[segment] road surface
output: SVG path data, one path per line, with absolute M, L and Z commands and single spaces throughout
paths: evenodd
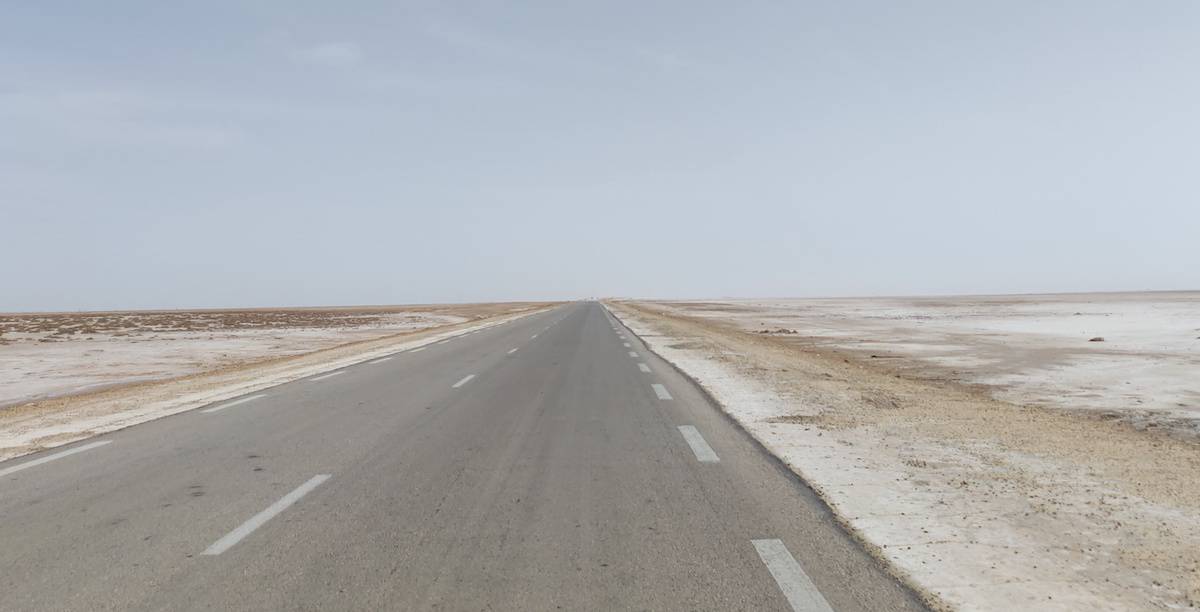
M 844 534 L 811 492 L 597 303 L 575 303 L 473 333 L 0 464 L 0 610 L 292 609 L 595 610 L 604 609 L 921 610 L 921 605 Z

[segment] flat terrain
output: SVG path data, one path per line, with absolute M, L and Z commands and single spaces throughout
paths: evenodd
M 162 373 L 150 380 L 130 379 L 128 368 L 147 368 L 171 349 L 182 344 L 198 354 L 192 361 L 204 365 L 220 358 L 203 352 L 206 346 L 192 337 L 151 338 L 130 349 L 138 358 L 126 368 L 112 368 L 112 362 L 95 356 L 97 369 L 107 369 L 116 376 L 113 384 L 80 392 L 19 403 L 0 408 L 0 460 L 15 457 L 152 420 L 208 404 L 351 365 L 407 349 L 411 349 L 483 329 L 548 309 L 550 304 L 532 303 L 459 306 L 449 308 L 460 313 L 454 318 L 473 317 L 467 321 L 404 330 L 370 331 L 365 340 L 355 325 L 348 331 L 315 330 L 334 345 L 289 355 L 286 351 L 265 354 L 248 348 L 241 357 L 222 367 L 210 366 L 192 374 Z M 271 334 L 284 338 L 295 351 L 315 329 L 283 326 Z M 65 345 L 65 361 L 90 366 L 86 341 Z M 338 309 L 336 318 L 343 321 L 345 309 Z M 54 370 L 53 362 L 35 368 Z M 231 341 L 246 349 L 244 338 Z M 244 330 L 234 329 L 230 335 L 245 334 Z M 152 318 L 159 313 L 138 313 Z M 310 312 L 303 318 L 313 324 Z
M 1200 434 L 1200 296 L 1200 292 L 1121 293 L 895 298 L 855 298 L 705 301 L 660 303 L 681 314 L 732 324 L 745 331 L 769 335 L 804 347 L 837 349 L 881 361 L 877 366 L 894 369 L 907 376 L 981 386 L 993 397 L 1012 403 L 1041 405 L 1099 413 L 1145 427 L 1174 429 L 1181 433 Z
M 0 464 L 0 609 L 12 610 L 297 609 L 494 609 L 919 610 L 921 604 L 851 539 L 812 493 L 683 378 L 594 303 L 563 306 L 143 424 Z
M 253 363 L 267 359 L 299 355 L 339 345 L 472 320 L 523 309 L 528 304 L 467 304 L 463 305 L 217 310 L 0 314 L 0 407 L 138 382 L 161 380 Z
M 1195 434 L 1196 349 L 1197 293 L 932 299 L 615 302 L 612 310 L 655 351 L 697 380 L 739 423 L 806 480 L 866 544 L 920 590 L 962 610 L 1164 610 L 1200 607 L 1200 441 Z

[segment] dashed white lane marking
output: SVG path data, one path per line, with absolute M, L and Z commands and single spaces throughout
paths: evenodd
M 7 468 L 0 469 L 0 478 L 5 477 L 16 472 L 82 452 L 110 444 L 112 440 L 105 440 L 87 444 L 49 455 Z
M 213 413 L 218 411 L 265 397 L 267 397 L 265 393 L 261 394 L 258 394 L 236 400 L 214 407 L 202 410 L 200 411 L 203 413 Z
M 638 354 L 634 351 L 629 351 L 629 353 L 628 353 L 630 357 L 638 357 Z
M 452 384 L 452 388 L 458 388 L 464 385 L 473 379 L 476 376 L 473 374 L 466 376 L 453 385 Z
M 638 363 L 638 366 L 641 371 L 647 373 L 651 372 L 650 368 L 644 363 Z
M 662 400 L 672 400 L 673 398 L 665 387 L 661 384 L 651 384 L 658 398 Z
M 794 611 L 801 612 L 832 612 L 832 608 L 820 593 L 780 539 L 761 539 L 752 541 L 760 557 L 772 575 Z
M 629 348 L 631 347 L 630 343 L 626 342 L 622 344 L 624 347 Z
M 386 357 L 385 357 L 370 361 L 369 364 L 376 364 L 385 362 L 390 360 L 393 358 L 390 356 Z
M 311 378 L 310 381 L 318 381 L 342 374 L 344 371 L 335 371 L 322 375 Z
M 531 336 L 531 340 L 537 338 L 538 334 L 535 334 Z
M 511 348 L 507 353 L 511 355 L 511 354 L 515 353 L 518 349 L 519 348 Z
M 272 518 L 288 508 L 305 495 L 330 478 L 330 475 L 324 474 L 315 476 L 306 482 L 217 541 L 201 554 L 206 555 L 219 555 L 238 543 Z
M 702 462 L 711 463 L 719 462 L 719 458 L 710 446 L 695 427 L 690 425 L 678 426 L 680 432 L 694 453 L 698 461 Z

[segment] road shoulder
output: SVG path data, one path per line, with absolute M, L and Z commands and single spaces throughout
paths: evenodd
M 744 428 L 809 483 L 867 548 L 937 607 L 969 609 L 1149 609 L 1194 603 L 1198 595 L 1195 570 L 1200 531 L 1195 499 L 1122 478 L 1117 457 L 1142 456 L 1140 468 L 1187 472 L 1196 451 L 1184 442 L 1152 437 L 1115 424 L 997 402 L 960 389 L 944 388 L 886 376 L 859 365 L 777 346 L 764 339 L 692 319 L 657 312 L 643 304 L 611 303 L 610 308 L 658 354 L 692 377 Z M 1116 449 L 1081 458 L 1051 444 L 1047 431 L 1068 431 L 1076 440 L 1105 439 Z
M 102 390 L 96 392 L 27 403 L 0 409 L 0 462 L 200 407 L 236 398 L 282 384 L 420 347 L 474 331 L 491 327 L 551 309 L 551 304 L 512 314 L 499 315 L 473 321 L 396 334 L 382 338 L 351 343 L 301 355 L 264 361 L 171 379 Z

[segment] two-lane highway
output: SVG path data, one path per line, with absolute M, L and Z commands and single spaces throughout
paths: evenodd
M 687 609 L 916 610 L 922 606 L 843 533 L 810 491 L 597 303 L 576 303 L 417 349 L 374 360 L 0 465 L 0 610 L 193 609 L 489 609 L 504 610 Z

